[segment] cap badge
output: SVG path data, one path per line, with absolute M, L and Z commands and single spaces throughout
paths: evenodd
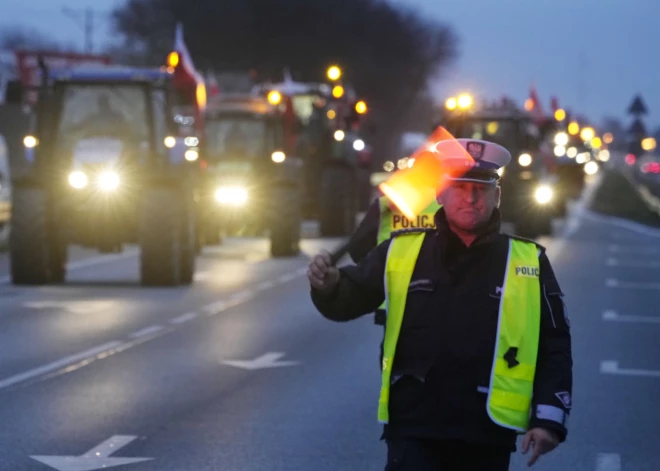
M 468 142 L 466 147 L 469 154 L 476 160 L 481 160 L 483 156 L 485 148 L 484 144 L 479 142 L 475 142 L 471 141 L 473 142 Z

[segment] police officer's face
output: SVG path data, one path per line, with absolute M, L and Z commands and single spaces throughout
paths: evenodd
M 469 231 L 476 230 L 489 221 L 495 208 L 498 204 L 500 196 L 500 188 L 496 185 L 471 182 L 461 182 L 457 181 L 452 183 L 438 198 L 439 203 L 443 205 L 448 222 L 459 229 L 465 231 Z

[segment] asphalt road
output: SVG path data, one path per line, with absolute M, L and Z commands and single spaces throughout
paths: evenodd
M 385 446 L 379 441 L 376 407 L 379 381 L 377 353 L 381 333 L 369 317 L 345 325 L 327 322 L 312 307 L 304 274 L 308 256 L 322 247 L 334 247 L 338 240 L 306 240 L 301 257 L 271 261 L 265 240 L 229 241 L 225 246 L 205 252 L 199 259 L 196 285 L 186 289 L 147 289 L 138 287 L 137 260 L 132 253 L 100 259 L 78 252 L 67 285 L 25 289 L 1 284 L 0 339 L 0 471 L 44 470 L 81 471 L 113 466 L 126 471 L 383 471 Z M 533 467 L 538 470 L 657 471 L 660 467 L 659 438 L 660 336 L 660 232 L 596 216 L 576 206 L 569 221 L 557 227 L 556 237 L 539 239 L 546 245 L 566 298 L 574 338 L 575 394 L 568 441 Z M 517 454 L 511 470 L 526 469 L 524 458 Z

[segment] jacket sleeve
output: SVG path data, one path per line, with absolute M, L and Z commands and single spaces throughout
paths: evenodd
M 352 320 L 375 311 L 385 299 L 384 278 L 385 266 L 390 240 L 387 240 L 370 251 L 366 257 L 356 265 L 348 266 L 340 268 L 340 280 L 332 293 L 324 295 L 312 287 L 311 292 L 311 298 L 318 311 L 325 317 L 331 320 L 339 322 Z
M 541 303 L 541 319 L 539 347 L 535 380 L 530 428 L 540 427 L 556 432 L 561 442 L 565 441 L 567 433 L 567 422 L 572 406 L 572 356 L 570 326 L 568 319 L 562 292 L 546 254 L 542 251 L 540 259 Z
M 368 209 L 363 219 L 352 236 L 349 243 L 350 247 L 349 254 L 354 263 L 357 263 L 364 259 L 371 250 L 376 247 L 377 243 L 380 223 L 380 204 L 379 199 L 375 199 Z

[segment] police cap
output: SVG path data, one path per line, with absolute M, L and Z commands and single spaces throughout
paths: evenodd
M 499 180 L 499 170 L 511 162 L 511 154 L 506 148 L 495 143 L 482 140 L 461 138 L 440 141 L 434 146 L 438 156 L 450 170 L 454 169 L 460 174 L 452 177 L 453 172 L 449 172 L 446 178 L 453 181 L 461 181 L 494 184 Z M 469 160 L 466 155 L 471 156 Z M 467 165 L 468 170 L 464 171 Z

